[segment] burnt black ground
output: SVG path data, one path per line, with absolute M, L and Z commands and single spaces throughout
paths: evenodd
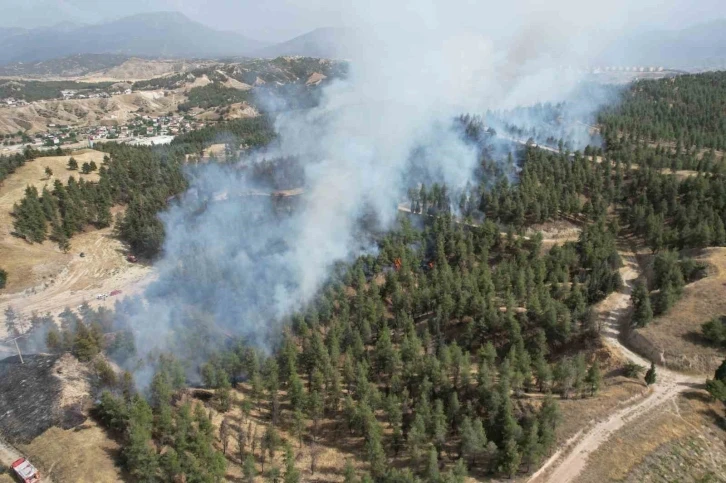
M 61 381 L 53 375 L 52 369 L 59 355 L 29 355 L 24 357 L 25 364 L 21 364 L 19 358 L 15 356 L 0 360 L 0 434 L 11 443 L 28 443 L 50 427 L 63 422 L 63 416 L 60 411 Z

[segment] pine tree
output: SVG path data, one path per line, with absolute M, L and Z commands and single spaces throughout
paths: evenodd
M 459 429 L 461 444 L 460 456 L 469 461 L 471 465 L 475 465 L 478 457 L 483 453 L 487 443 L 485 431 L 481 420 L 477 418 L 473 424 L 468 417 L 465 417 Z
M 247 455 L 244 461 L 243 468 L 243 473 L 246 483 L 253 483 L 257 473 L 255 465 L 255 461 L 252 454 L 247 454 Z
M 157 455 L 151 444 L 153 415 L 150 407 L 143 399 L 137 397 L 131 406 L 129 417 L 129 431 L 128 442 L 124 447 L 123 453 L 126 466 L 130 474 L 139 481 L 154 481 L 154 476 L 157 470 L 159 463 Z
M 78 162 L 72 157 L 70 157 L 67 167 L 70 170 L 77 170 L 78 168 Z
M 231 435 L 231 429 L 230 424 L 227 418 L 224 418 L 220 425 L 219 432 L 219 438 L 222 444 L 223 454 L 226 455 L 229 444 L 229 442 Z
M 178 481 L 179 475 L 183 472 L 183 468 L 179 458 L 179 455 L 173 447 L 168 447 L 164 454 L 160 456 L 159 461 L 163 476 L 166 481 Z
M 407 441 L 408 445 L 408 451 L 411 459 L 414 465 L 420 464 L 423 458 L 427 439 L 426 428 L 425 422 L 423 416 L 417 413 L 412 426 L 409 432 Z
M 657 377 L 655 364 L 652 362 L 650 367 L 648 371 L 646 372 L 645 379 L 646 385 L 649 386 L 656 383 L 656 381 Z
M 602 376 L 597 361 L 594 361 L 588 370 L 586 378 L 586 382 L 590 388 L 591 396 L 594 396 L 600 388 L 602 381 Z
M 295 459 L 292 447 L 287 443 L 285 450 L 285 459 L 284 457 L 285 466 L 284 483 L 298 483 L 300 480 L 300 472 L 296 469 L 295 464 Z
M 550 367 L 543 355 L 539 355 L 535 361 L 535 376 L 537 380 L 538 388 L 540 392 L 544 392 L 548 389 L 552 379 L 552 372 Z
M 522 451 L 522 459 L 527 468 L 528 473 L 532 467 L 536 467 L 538 465 L 541 455 L 542 450 L 539 438 L 539 425 L 537 420 L 533 419 L 530 423 L 525 432 L 524 441 Z
M 713 379 L 707 379 L 706 384 L 706 388 L 713 398 L 722 401 L 726 405 L 726 360 L 725 358 L 715 372 Z
M 381 440 L 382 436 L 382 431 L 378 422 L 374 419 L 367 425 L 371 426 L 368 432 L 366 445 L 368 460 L 370 465 L 371 473 L 375 478 L 380 478 L 384 476 L 387 469 L 386 466 L 386 459 Z
M 510 478 L 514 477 L 518 471 L 521 463 L 522 457 L 518 449 L 517 444 L 514 438 L 508 438 L 504 445 L 504 450 L 502 451 L 500 465 L 504 473 Z
M 8 306 L 4 312 L 5 318 L 5 325 L 7 334 L 11 336 L 15 336 L 19 334 L 19 317 L 17 313 L 12 306 L 8 305 Z
M 352 464 L 350 459 L 347 459 L 346 462 L 344 472 L 344 483 L 356 483 L 357 481 L 355 469 Z
M 631 299 L 633 303 L 634 309 L 632 319 L 634 327 L 644 327 L 653 319 L 653 313 L 650 302 L 650 298 L 647 290 L 643 282 L 637 281 L 631 295 Z
M 32 186 L 28 186 L 25 191 L 25 197 L 21 200 L 20 205 L 15 205 L 13 212 L 16 218 L 13 223 L 16 232 L 24 237 L 31 242 L 40 243 L 44 241 L 46 237 L 47 224 L 45 212 L 36 188 Z
M 438 453 L 436 449 L 432 445 L 429 450 L 428 455 L 427 463 L 425 473 L 427 481 L 434 483 L 438 481 L 440 476 L 439 469 Z

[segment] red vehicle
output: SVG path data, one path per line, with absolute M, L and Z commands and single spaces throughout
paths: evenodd
M 109 293 L 109 296 L 113 296 L 121 294 L 123 292 L 120 290 L 114 290 Z
M 25 458 L 21 458 L 13 462 L 11 466 L 22 482 L 27 483 L 35 483 L 40 482 L 40 474 L 36 468 Z
M 136 263 L 137 262 L 137 258 L 133 255 L 128 255 L 126 260 L 132 263 Z

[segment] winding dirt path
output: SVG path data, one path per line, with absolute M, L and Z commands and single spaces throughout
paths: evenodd
M 673 400 L 681 393 L 703 383 L 703 378 L 681 374 L 659 367 L 657 371 L 658 382 L 650 387 L 646 396 L 594 423 L 577 434 L 567 442 L 563 448 L 548 459 L 540 469 L 527 482 L 567 483 L 575 481 L 587 465 L 587 458 L 627 423 L 653 410 L 660 405 Z M 619 292 L 612 294 L 596 306 L 601 325 L 603 341 L 629 360 L 642 366 L 650 366 L 649 362 L 623 345 L 619 339 L 622 323 L 630 308 L 630 293 L 634 283 L 641 273 L 634 252 L 621 252 L 624 264 L 620 271 L 625 287 Z

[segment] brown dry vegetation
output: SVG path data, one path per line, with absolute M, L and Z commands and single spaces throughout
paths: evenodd
M 103 71 L 94 73 L 79 79 L 88 82 L 123 81 L 136 81 L 149 79 L 210 66 L 214 62 L 204 61 L 190 62 L 183 59 L 171 60 L 131 58 L 119 65 Z
M 311 449 L 307 435 L 301 447 L 291 430 L 291 420 L 289 407 L 282 403 L 282 413 L 277 429 L 282 440 L 291 443 L 296 457 L 296 466 L 301 472 L 302 481 L 329 482 L 342 482 L 346 461 L 350 460 L 356 468 L 367 469 L 364 459 L 364 445 L 362 437 L 350 436 L 342 420 L 323 419 L 320 423 L 321 436 L 316 447 L 317 461 L 315 474 L 311 474 Z M 247 433 L 251 427 L 258 440 L 255 453 L 258 474 L 261 470 L 260 441 L 269 422 L 269 409 L 265 407 L 259 409 L 254 406 L 249 418 L 245 419 L 238 404 L 233 404 L 232 410 L 223 414 L 212 410 L 212 421 L 218 435 L 220 425 L 225 417 L 231 422 L 232 432 L 226 456 L 227 460 L 227 481 L 240 481 L 242 474 L 242 466 L 238 456 L 238 446 L 236 440 L 237 429 L 242 425 Z M 265 463 L 265 471 L 273 465 L 284 468 L 284 449 L 282 445 L 276 453 L 274 460 L 267 457 Z M 237 403 L 250 396 L 251 390 L 248 384 L 239 384 L 237 390 L 232 390 Z M 222 450 L 221 440 L 216 442 L 217 449 Z M 251 450 L 248 435 L 247 452 Z M 255 481 L 264 481 L 261 476 Z
M 124 123 L 131 119 L 138 112 L 153 115 L 163 114 L 176 110 L 178 104 L 185 101 L 183 94 L 171 92 L 168 96 L 161 91 L 142 91 L 124 95 L 120 95 L 109 98 L 38 101 L 22 107 L 7 108 L 0 108 L 0 134 L 7 134 L 22 131 L 33 133 L 46 131 L 49 123 L 77 126 L 112 125 Z
M 674 369 L 711 375 L 726 356 L 726 351 L 709 344 L 701 335 L 701 325 L 716 316 L 726 315 L 726 248 L 711 248 L 703 251 L 696 259 L 707 264 L 707 277 L 686 286 L 682 297 L 667 314 L 656 318 L 645 329 L 640 329 L 636 332 L 644 337 L 662 353 L 668 367 Z
M 0 258 L 5 269 L 10 272 L 7 288 L 9 292 L 34 286 L 47 276 L 57 272 L 59 266 L 70 261 L 72 254 L 64 254 L 50 241 L 40 244 L 30 244 L 19 238 L 12 236 L 13 226 L 13 218 L 11 214 L 14 204 L 19 202 L 24 197 L 26 187 L 35 186 L 40 193 L 44 186 L 51 190 L 56 179 L 65 184 L 71 176 L 89 181 L 97 181 L 99 177 L 96 172 L 87 175 L 66 169 L 70 156 L 55 156 L 42 158 L 26 163 L 0 185 Z M 97 165 L 101 164 L 104 154 L 94 150 L 84 150 L 73 154 L 80 166 L 85 162 L 94 161 Z M 46 167 L 52 168 L 53 174 L 50 178 L 44 172 Z M 52 268 L 45 266 L 50 264 Z
M 52 478 L 54 482 L 103 483 L 123 481 L 122 475 L 116 463 L 119 453 L 119 445 L 107 436 L 106 432 L 90 418 L 84 423 L 76 428 L 64 430 L 54 426 L 27 445 L 20 445 L 18 449 L 22 451 L 33 463 L 44 470 L 44 474 Z
M 694 389 L 660 407 L 658 411 L 652 411 L 631 422 L 599 449 L 591 455 L 588 466 L 578 481 L 596 483 L 608 481 L 647 482 L 669 482 L 726 481 L 726 446 L 724 442 L 726 431 L 714 423 L 723 416 L 722 403 L 711 403 L 705 391 Z

